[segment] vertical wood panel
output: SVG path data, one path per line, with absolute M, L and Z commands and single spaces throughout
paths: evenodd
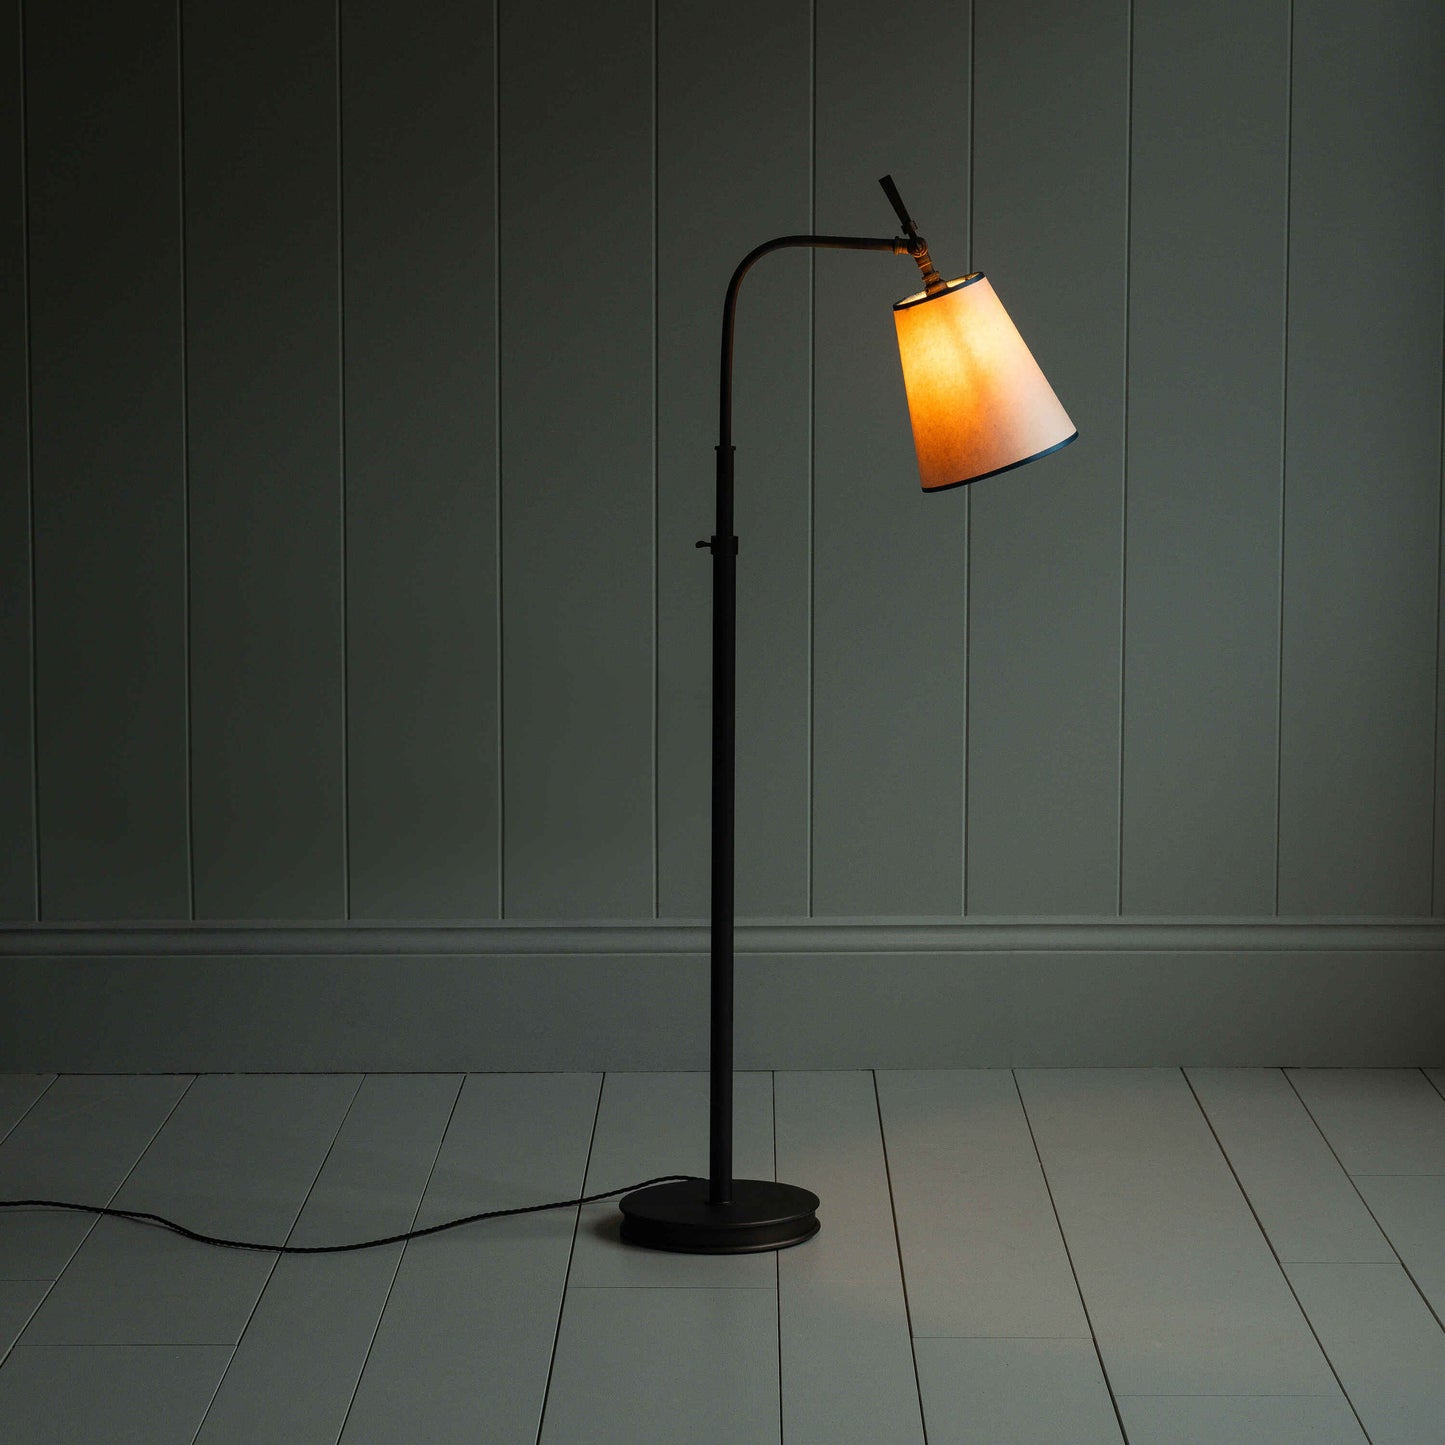
M 352 914 L 361 917 L 495 917 L 498 912 L 498 841 L 495 400 L 493 27 L 491 9 L 455 0 L 419 7 L 382 0 L 345 0 L 341 12 L 348 703 L 348 826 Z
M 1280 775 L 1280 910 L 1285 913 L 1426 914 L 1431 909 L 1440 473 L 1442 242 L 1440 222 L 1445 174 L 1445 13 L 1435 0 L 1389 0 L 1365 13 L 1341 0 L 1299 0 L 1295 17 L 1292 111 L 1288 424 Z
M 26 36 L 37 675 L 37 763 L 43 869 L 41 911 L 47 919 L 183 918 L 189 914 L 186 809 L 184 493 L 180 196 L 175 7 L 164 0 L 140 0 L 123 8 L 97 3 L 28 7 Z
M 1133 53 L 1122 865 L 1122 912 L 1149 914 L 1266 914 L 1274 912 L 1277 676 L 1289 11 L 1287 0 L 1228 0 L 1208 7 L 1143 2 L 1134 8 Z
M 711 556 L 693 545 L 713 532 L 719 336 L 723 296 L 733 268 L 752 247 L 780 233 L 808 231 L 811 194 L 811 8 L 807 0 L 748 0 L 724 8 L 701 0 L 665 0 L 658 6 L 658 417 L 658 897 L 661 916 L 699 916 L 708 910 L 711 727 Z M 737 908 L 745 916 L 799 916 L 807 913 L 809 664 L 810 259 L 800 251 L 769 257 L 749 276 L 740 300 L 736 344 L 734 430 L 737 450 L 738 644 Z
M 653 913 L 653 374 L 653 40 L 651 0 L 573 10 L 560 23 L 542 22 L 532 7 L 505 0 L 500 12 L 500 312 L 501 320 L 504 840 L 504 911 L 508 916 L 635 917 Z
M 987 272 L 1080 431 L 1080 442 L 1039 466 L 970 488 L 967 911 L 980 914 L 1109 914 L 1117 907 L 1123 427 L 1126 283 L 1129 12 L 1124 0 L 1051 0 L 1024 8 L 1007 0 L 975 0 L 975 46 L 973 266 Z
M 263 0 L 242 10 L 210 0 L 188 0 L 184 9 L 184 64 L 192 613 L 191 663 L 194 860 L 197 916 L 232 918 L 334 917 L 344 913 L 343 660 L 338 326 L 337 101 L 335 9 L 321 0 Z
M 27 286 L 25 219 L 24 103 L 22 9 L 17 2 L 0 55 L 0 277 L 0 920 L 34 920 L 38 909 L 33 791 L 32 594 Z
M 965 635 L 966 503 L 958 493 L 921 494 L 889 307 L 918 287 L 918 273 L 905 257 L 823 252 L 816 258 L 814 523 L 813 912 L 819 915 L 957 914 L 961 909 Z M 894 11 L 858 0 L 820 0 L 816 8 L 815 205 L 818 231 L 887 237 L 898 228 L 876 179 L 891 172 L 942 269 L 951 277 L 966 270 L 969 14 L 961 5 L 930 11 L 926 44 Z

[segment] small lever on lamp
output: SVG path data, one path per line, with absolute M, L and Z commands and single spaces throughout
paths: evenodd
M 908 242 L 908 252 L 919 266 L 927 295 L 931 296 L 946 290 L 946 283 L 933 266 L 926 241 L 918 235 L 916 225 L 909 215 L 891 175 L 885 175 L 879 181 L 906 234 Z

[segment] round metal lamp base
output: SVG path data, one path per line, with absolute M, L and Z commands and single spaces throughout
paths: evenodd
M 799 1244 L 814 1236 L 820 1227 L 816 1215 L 819 1197 L 804 1188 L 768 1181 L 735 1179 L 730 1204 L 708 1203 L 709 1180 L 698 1179 L 650 1186 L 625 1195 L 620 1202 L 623 1219 L 621 1234 L 623 1241 L 649 1248 L 688 1253 L 729 1254 L 776 1250 Z

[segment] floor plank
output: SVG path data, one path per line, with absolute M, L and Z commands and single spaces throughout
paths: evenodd
M 1395 1255 L 1284 1073 L 1275 1069 L 1190 1069 L 1186 1075 L 1269 1240 L 1282 1261 L 1392 1261 Z
M 918 1367 L 929 1445 L 1060 1445 L 1119 1445 L 1122 1435 L 1091 1339 L 955 1339 L 929 1338 L 916 1341 Z
M 401 1257 L 402 1244 L 332 1256 L 284 1256 L 278 1261 L 197 1437 L 197 1445 L 247 1445 L 256 1441 L 334 1441 L 339 1437 Z M 457 1075 L 370 1075 L 364 1082 L 288 1241 L 296 1245 L 319 1245 L 393 1234 L 411 1228 L 463 1080 Z
M 190 1075 L 147 1076 L 61 1076 L 0 1144 L 0 1198 L 47 1198 L 106 1206 L 192 1083 Z M 70 1212 L 0 1211 L 0 1278 L 55 1280 L 97 1223 L 97 1216 Z
M 1367 1439 L 1345 1398 L 1338 1392 L 1332 1396 L 1144 1396 L 1120 1397 L 1119 1405 L 1131 1445 L 1250 1445 L 1366 1445 Z
M 1117 1394 L 1329 1394 L 1336 1383 L 1180 1071 L 1166 1069 L 1019 1070 L 1022 1093 L 1111 1386 Z
M 22 1346 L 16 1349 L 0 1373 L 0 1439 L 32 1445 L 118 1445 L 118 1441 L 149 1445 L 189 1445 L 231 1355 L 229 1346 Z
M 51 1085 L 57 1076 L 51 1074 L 0 1074 L 0 1143 Z
M 1088 1338 L 1089 1329 L 1016 1085 L 1008 1070 L 942 1070 L 878 1073 L 878 1091 L 914 1337 Z
M 541 1445 L 618 1445 L 685 1440 L 691 1445 L 763 1445 L 780 1440 L 776 1297 L 771 1290 L 740 1288 L 569 1288 L 540 1439 Z
M 486 1221 L 407 1244 L 342 1434 L 344 1445 L 392 1445 L 401 1440 L 424 1440 L 429 1445 L 513 1445 L 536 1438 L 577 1213 L 570 1208 Z M 468 1075 L 451 1119 L 416 1222 L 421 1227 L 478 1211 L 576 1197 L 581 1192 L 602 1080 L 595 1074 Z
M 1445 1440 L 1445 1335 L 1399 1264 L 1365 1263 L 1301 1263 L 1285 1266 L 1288 1276 L 1373 1445 L 1441 1445 Z
M 1290 1069 L 1287 1075 L 1342 1163 L 1351 1174 L 1445 1174 L 1445 1099 L 1417 1069 Z
M 774 1076 L 778 1177 L 819 1194 L 821 1230 L 810 1242 L 777 1254 L 783 1434 L 789 1445 L 923 1445 L 923 1426 L 873 1077 L 870 1072 L 781 1072 Z
M 708 1075 L 701 1073 L 608 1073 L 604 1086 L 584 1193 L 592 1193 L 670 1173 L 705 1175 L 708 1170 Z M 639 1287 L 776 1287 L 776 1269 L 771 1255 L 709 1256 L 661 1252 L 621 1244 L 621 1216 L 616 1198 L 584 1206 L 579 1224 L 568 1287 L 626 1286 Z M 747 1072 L 734 1075 L 734 1173 L 737 1178 L 774 1179 L 773 1100 L 771 1074 Z
M 361 1081 L 350 1075 L 207 1075 L 197 1079 L 115 1197 L 117 1206 L 166 1215 L 200 1232 L 261 1241 L 283 1241 L 293 1224 Z M 277 1260 L 273 1254 L 207 1247 L 162 1230 L 110 1218 L 101 1220 L 72 1260 L 23 1336 L 25 1345 L 90 1344 L 96 1345 L 217 1344 L 235 1345 Z
M 1355 1181 L 1389 1242 L 1438 1320 L 1445 1322 L 1445 1176 L 1360 1176 Z

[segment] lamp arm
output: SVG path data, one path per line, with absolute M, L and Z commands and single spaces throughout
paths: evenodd
M 927 249 L 921 238 L 874 238 L 816 235 L 786 235 L 764 242 L 748 253 L 736 267 L 728 284 L 724 306 L 721 354 L 719 420 L 719 448 L 731 446 L 733 349 L 737 295 L 744 276 L 761 257 L 774 251 L 788 248 L 840 249 L 877 251 L 900 255 L 914 255 L 918 246 L 926 257 Z M 730 508 L 726 529 L 720 515 L 718 529 L 720 536 L 731 530 Z

